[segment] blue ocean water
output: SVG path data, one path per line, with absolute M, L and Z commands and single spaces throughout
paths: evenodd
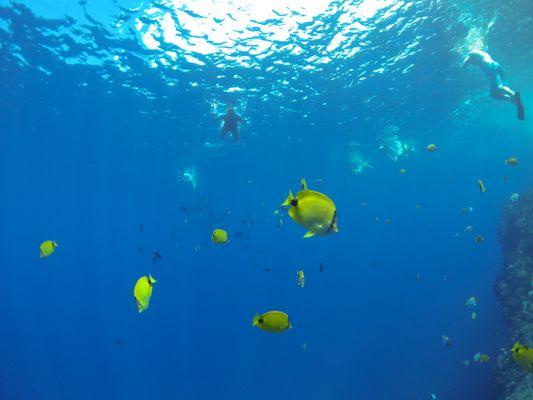
M 532 107 L 531 46 L 533 11 L 528 1 L 416 1 L 388 0 L 330 1 L 176 0 L 142 1 L 0 0 L 0 217 L 0 311 L 0 399 L 48 399 L 406 399 L 497 399 L 491 379 L 496 359 L 510 343 L 491 288 L 502 266 L 497 234 L 502 206 L 531 187 L 533 128 L 526 112 Z M 301 178 L 336 201 L 339 234 L 302 240 L 304 231 L 279 208 L 289 190 L 298 191 Z M 475 68 L 461 69 L 463 58 L 474 47 L 487 51 L 504 66 L 506 83 L 523 93 L 527 120 L 518 122 L 514 105 L 490 99 L 485 76 Z M 281 334 L 268 334 L 250 326 L 253 315 L 277 309 L 288 313 L 294 328 Z M 220 120 L 228 103 L 246 120 L 238 142 L 220 139 Z M 135 280 L 150 272 L 157 279 L 148 311 L 138 314 L 133 297 Z M 211 231 L 218 227 L 228 230 L 231 242 L 223 247 L 210 243 Z M 60 244 L 51 258 L 39 259 L 39 244 L 48 238 Z M 475 321 L 464 303 L 471 295 L 480 298 Z M 492 357 L 486 364 L 471 362 L 478 351 Z M 305 271 L 306 287 L 297 286 L 296 271 Z M 521 160 L 515 168 L 503 163 L 511 155 Z M 477 179 L 485 181 L 486 193 L 479 193 Z M 424 149 L 432 142 L 439 148 L 431 154 Z M 441 335 L 449 336 L 453 345 L 444 346 Z

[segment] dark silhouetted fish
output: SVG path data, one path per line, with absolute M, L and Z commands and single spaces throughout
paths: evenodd
M 153 264 L 154 264 L 163 257 L 161 255 L 159 252 L 160 251 L 154 251 L 156 252 L 152 252 L 152 260 Z

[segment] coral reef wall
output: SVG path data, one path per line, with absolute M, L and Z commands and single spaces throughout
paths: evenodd
M 503 211 L 499 235 L 503 253 L 503 270 L 495 285 L 495 291 L 499 301 L 502 314 L 511 334 L 510 345 L 517 341 L 533 347 L 533 190 L 517 200 L 506 205 Z M 508 352 L 499 358 L 496 370 L 495 381 L 500 391 L 502 400 L 533 400 L 533 373 L 528 373 L 517 367 Z

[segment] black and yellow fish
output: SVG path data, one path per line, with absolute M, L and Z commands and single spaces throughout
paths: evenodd
M 516 363 L 522 367 L 525 370 L 529 372 L 533 372 L 533 349 L 527 347 L 523 345 L 518 342 L 516 342 L 511 349 L 512 357 Z
M 280 333 L 289 329 L 293 327 L 292 326 L 289 320 L 289 316 L 285 313 L 280 311 L 270 311 L 263 314 L 256 314 L 253 319 L 252 324 L 255 327 L 257 327 L 264 331 L 274 333 Z
M 336 207 L 333 201 L 327 196 L 320 192 L 308 190 L 305 179 L 301 179 L 301 190 L 294 196 L 291 190 L 286 200 L 282 204 L 282 206 L 288 208 L 288 213 L 291 218 L 300 225 L 308 229 L 308 231 L 303 238 L 308 238 L 317 235 L 321 236 L 338 232 Z

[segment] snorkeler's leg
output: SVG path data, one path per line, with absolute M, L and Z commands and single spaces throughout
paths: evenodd
M 238 141 L 239 137 L 238 133 L 238 129 L 236 129 L 232 131 L 232 136 L 234 141 Z
M 520 92 L 515 92 L 507 86 L 502 86 L 495 88 L 491 89 L 491 97 L 500 100 L 510 101 L 517 106 L 517 118 L 521 120 L 525 120 L 525 113 L 523 104 L 521 100 Z
M 223 127 L 221 130 L 221 138 L 224 139 L 226 138 L 228 131 L 226 128 L 227 127 Z
M 508 88 L 504 86 L 498 86 L 500 87 L 495 87 L 491 88 L 490 96 L 495 99 L 497 100 L 510 101 L 514 103 L 514 92 Z

